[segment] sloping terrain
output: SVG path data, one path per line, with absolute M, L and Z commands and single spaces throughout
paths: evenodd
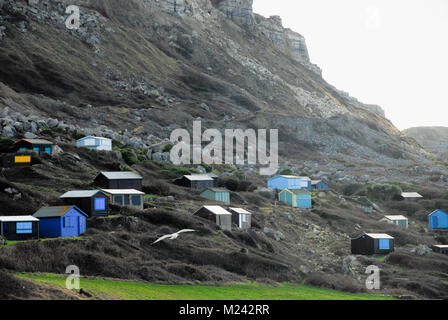
M 414 128 L 410 128 L 403 131 L 406 135 L 413 138 L 433 154 L 439 159 L 443 161 L 447 158 L 448 154 L 448 127 L 416 127 Z
M 19 243 L 0 248 L 0 269 L 16 272 L 64 273 L 66 265 L 77 264 L 83 275 L 162 283 L 188 284 L 248 282 L 272 283 L 283 282 L 299 283 L 351 292 L 364 292 L 365 267 L 374 264 L 383 270 L 382 282 L 387 294 L 412 298 L 447 298 L 448 257 L 415 249 L 438 243 L 448 243 L 446 234 L 426 230 L 427 214 L 437 208 L 448 210 L 445 165 L 431 162 L 429 155 L 417 142 L 398 131 L 377 108 L 360 103 L 325 82 L 318 68 L 310 62 L 303 37 L 282 27 L 278 17 L 266 19 L 251 12 L 251 1 L 184 0 L 174 9 L 171 1 L 128 0 L 80 0 L 82 26 L 78 31 L 65 28 L 65 9 L 73 2 L 40 0 L 34 6 L 25 1 L 0 1 L 0 150 L 5 151 L 13 139 L 32 134 L 54 141 L 62 150 L 52 156 L 34 157 L 32 167 L 3 169 L 0 180 L 0 212 L 5 215 L 32 214 L 43 205 L 58 205 L 60 194 L 72 189 L 91 189 L 98 170 L 137 170 L 144 178 L 144 190 L 148 195 L 144 212 L 114 207 L 111 217 L 89 219 L 87 233 L 79 239 L 60 239 Z M 220 183 L 232 190 L 232 203 L 254 212 L 253 230 L 223 232 L 207 221 L 191 216 L 204 202 L 197 192 L 175 186 L 170 181 L 179 175 L 206 169 L 198 167 L 174 167 L 161 156 L 172 130 L 179 127 L 191 130 L 193 119 L 202 119 L 202 128 L 279 128 L 281 167 L 318 178 L 328 177 L 332 190 L 324 195 L 313 195 L 314 209 L 310 211 L 294 210 L 275 202 L 265 189 L 267 178 L 250 172 L 253 168 L 216 165 L 206 168 L 220 176 Z M 397 251 L 385 257 L 350 257 L 350 238 L 365 232 L 388 232 L 396 238 Z M 87 133 L 114 138 L 114 152 L 106 153 L 74 148 L 74 141 Z M 419 191 L 426 199 L 416 204 L 397 201 L 388 192 L 376 194 L 373 185 L 379 182 L 394 182 L 384 190 Z M 412 221 L 409 231 L 379 222 L 384 213 L 406 214 Z M 197 233 L 183 235 L 178 240 L 151 245 L 159 236 L 183 228 L 196 229 Z M 364 208 L 373 206 L 371 200 L 383 208 L 367 215 Z M 17 297 L 10 291 L 4 291 L 4 297 Z
M 309 285 L 351 292 L 364 292 L 365 268 L 369 265 L 378 265 L 382 270 L 382 285 L 389 295 L 419 298 L 446 298 L 448 274 L 448 257 L 433 253 L 414 251 L 420 246 L 448 242 L 447 236 L 442 232 L 427 232 L 427 214 L 436 208 L 448 209 L 447 194 L 440 190 L 406 185 L 396 186 L 407 191 L 419 191 L 427 199 L 419 203 L 406 203 L 392 199 L 390 193 L 372 192 L 367 185 L 335 185 L 327 194 L 313 197 L 313 210 L 297 210 L 274 202 L 269 193 L 255 188 L 265 185 L 265 178 L 222 166 L 211 167 L 220 177 L 220 184 L 232 190 L 232 205 L 241 206 L 254 213 L 252 229 L 246 232 L 234 228 L 233 232 L 220 231 L 213 223 L 191 215 L 205 203 L 198 192 L 173 185 L 171 179 L 182 173 L 195 172 L 194 168 L 172 166 L 166 163 L 146 160 L 140 164 L 133 164 L 132 168 L 144 176 L 144 191 L 148 194 L 144 212 L 114 207 L 110 217 L 89 219 L 86 234 L 77 239 L 58 239 L 18 243 L 0 249 L 0 268 L 16 272 L 35 272 L 64 273 L 66 266 L 74 264 L 80 267 L 82 275 L 173 284 L 211 284 L 255 281 L 270 284 L 277 282 L 305 283 Z M 58 197 L 67 190 L 91 188 L 93 178 L 98 170 L 117 170 L 129 166 L 112 153 L 78 149 L 69 144 L 60 144 L 66 152 L 52 157 L 35 158 L 41 163 L 30 167 L 3 170 L 0 192 L 0 203 L 3 214 L 31 214 L 42 206 L 61 204 Z M 383 259 L 372 257 L 350 257 L 350 238 L 363 232 L 386 232 L 396 237 L 396 252 Z M 384 213 L 375 210 L 370 215 L 363 212 L 372 199 L 388 214 L 406 214 L 411 220 L 409 230 L 403 230 L 379 221 Z M 182 235 L 178 240 L 161 242 L 153 246 L 152 242 L 160 236 L 186 228 L 196 229 L 196 233 Z M 18 190 L 13 194 L 6 191 L 10 188 Z M 12 202 L 18 193 L 20 198 Z
M 168 137 L 171 131 L 178 126 L 191 130 L 193 119 L 201 117 L 204 128 L 255 128 L 280 129 L 280 155 L 298 165 L 296 158 L 299 153 L 302 159 L 344 159 L 351 162 L 399 166 L 425 160 L 426 154 L 415 141 L 403 135 L 376 109 L 361 103 L 334 88 L 323 80 L 317 67 L 310 63 L 303 36 L 282 27 L 280 18 L 274 17 L 267 19 L 252 13 L 249 0 L 244 12 L 249 11 L 247 20 L 231 19 L 222 12 L 226 8 L 242 6 L 244 1 L 227 4 L 211 3 L 205 0 L 181 1 L 181 7 L 173 8 L 170 1 L 154 1 L 132 0 L 123 5 L 121 1 L 81 1 L 81 29 L 69 31 L 63 23 L 67 17 L 64 10 L 72 2 L 41 0 L 36 6 L 28 5 L 27 1 L 3 1 L 0 24 L 4 27 L 0 50 L 0 69 L 1 106 L 26 116 L 52 117 L 69 124 L 100 131 L 98 126 L 106 127 L 116 133 L 127 130 L 142 140 L 147 145 Z

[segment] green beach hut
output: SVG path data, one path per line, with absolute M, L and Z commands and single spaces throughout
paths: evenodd
M 208 188 L 201 192 L 201 197 L 205 198 L 219 202 L 224 202 L 222 203 L 230 204 L 230 194 L 229 190 L 222 188 Z
M 279 194 L 279 199 L 280 201 L 290 205 L 295 208 L 301 208 L 310 209 L 312 208 L 311 193 L 305 189 L 293 189 L 295 190 L 283 189 Z

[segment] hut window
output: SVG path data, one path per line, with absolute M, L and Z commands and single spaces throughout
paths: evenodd
M 379 242 L 379 249 L 382 250 L 389 250 L 390 248 L 390 243 L 389 239 L 380 239 Z
M 116 195 L 114 198 L 116 204 L 122 205 L 123 203 L 123 197 L 120 195 Z
M 132 205 L 136 206 L 140 206 L 141 204 L 141 197 L 137 195 L 133 195 L 135 196 L 132 196 Z
M 28 234 L 33 232 L 32 229 L 32 222 L 17 222 L 16 225 L 16 233 L 19 234 Z
M 125 205 L 129 205 L 130 203 L 130 196 L 128 195 L 124 195 L 124 203 Z
M 46 147 L 44 150 L 45 153 L 50 154 L 51 154 L 51 147 Z
M 20 148 L 19 151 L 26 151 L 28 149 L 24 148 Z
M 39 153 L 40 149 L 38 147 L 34 147 L 33 150 L 38 153 Z
M 101 211 L 106 209 L 106 203 L 105 198 L 95 198 L 94 205 L 95 212 L 96 211 Z
M 247 222 L 247 219 L 246 214 L 242 214 L 241 217 L 242 222 Z
M 70 216 L 66 216 L 68 217 L 63 217 L 63 227 L 66 228 L 73 228 L 74 226 L 72 225 L 72 221 Z

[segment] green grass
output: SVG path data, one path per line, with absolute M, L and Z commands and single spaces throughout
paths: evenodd
M 252 300 L 389 300 L 393 298 L 380 295 L 366 294 L 353 294 L 330 290 L 310 287 L 302 285 L 286 284 L 282 284 L 276 287 L 254 283 L 246 284 L 237 284 L 218 286 L 194 285 L 164 285 L 141 282 L 96 279 L 90 278 L 82 278 L 80 281 L 80 287 L 92 294 L 95 299 L 142 300 Z M 43 283 L 57 286 L 61 288 L 65 288 L 66 275 L 33 273 L 18 273 L 18 277 L 30 280 L 39 283 Z
M 386 256 L 386 255 L 382 256 L 376 256 L 375 259 L 380 262 L 383 262 L 385 260 Z
M 0 245 L 0 248 L 5 247 L 13 246 L 14 245 L 28 242 L 35 241 L 45 241 L 64 240 L 64 241 L 71 240 L 85 240 L 88 238 L 85 236 L 76 236 L 78 237 L 73 237 L 55 238 L 41 238 L 38 240 L 26 240 L 12 241 L 8 240 L 7 243 L 7 245 Z

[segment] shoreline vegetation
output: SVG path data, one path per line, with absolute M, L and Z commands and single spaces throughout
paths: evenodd
M 361 293 L 355 294 L 342 292 L 334 290 L 317 288 L 298 284 L 283 283 L 276 286 L 254 283 L 245 283 L 218 285 L 177 285 L 155 284 L 145 282 L 92 278 L 93 277 L 85 278 L 80 278 L 80 286 L 84 292 L 90 294 L 92 299 L 105 300 L 215 300 L 393 300 L 393 297 L 386 296 L 379 294 Z M 43 273 L 16 273 L 17 277 L 42 284 L 48 284 L 60 288 L 65 289 L 67 275 Z

